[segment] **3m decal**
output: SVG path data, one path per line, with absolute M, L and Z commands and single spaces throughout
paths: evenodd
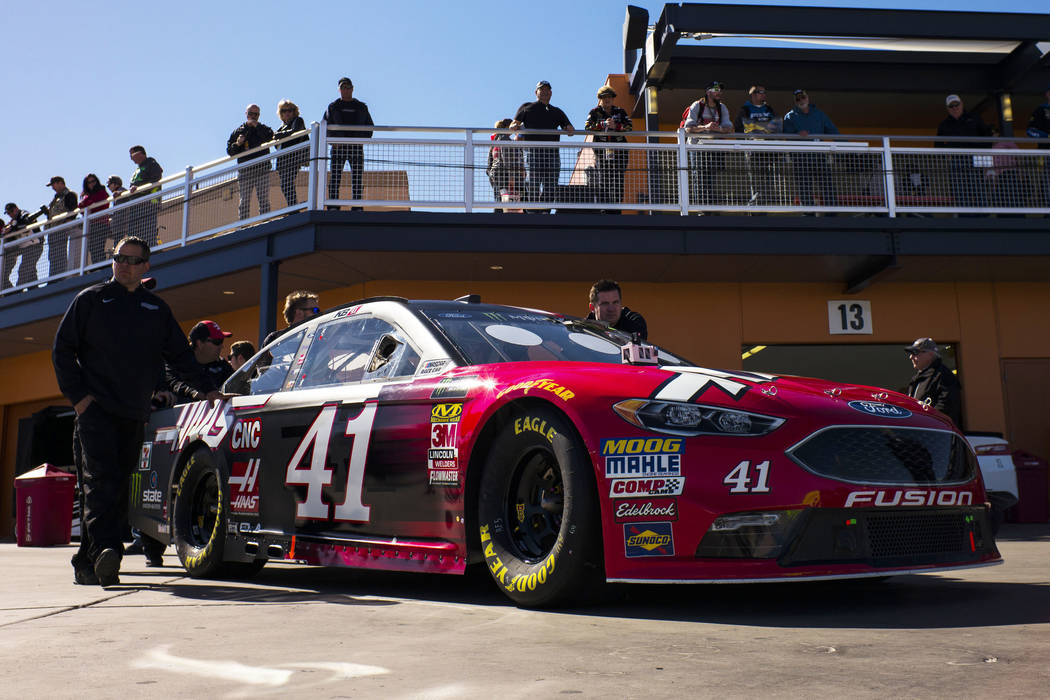
M 257 458 L 244 462 L 234 462 L 231 467 L 231 475 L 229 479 L 230 489 L 230 507 L 231 513 L 248 514 L 258 514 L 259 501 L 258 488 L 258 477 L 261 458 Z
M 459 403 L 440 403 L 433 406 L 431 410 L 431 423 L 455 423 L 459 421 L 462 414 L 463 404 Z
M 650 521 L 656 518 L 668 521 L 677 521 L 678 517 L 677 501 L 672 498 L 659 499 L 629 500 L 620 501 L 615 504 L 614 517 L 616 522 L 631 522 Z
M 438 448 L 455 447 L 458 430 L 458 424 L 454 423 L 437 423 L 431 425 L 431 448 Z
M 567 401 L 574 397 L 575 393 L 563 386 L 548 379 L 539 379 L 535 380 L 529 380 L 516 383 L 499 391 L 496 397 L 498 399 L 510 392 L 521 389 L 526 395 L 532 389 L 536 389 L 550 392 L 562 400 Z
M 903 419 L 911 416 L 912 412 L 910 410 L 890 404 L 873 401 L 859 401 L 849 401 L 848 406 L 853 409 L 866 414 L 879 417 Z
M 481 525 L 479 529 L 481 543 L 486 562 L 497 583 L 503 586 L 506 590 L 523 592 L 527 590 L 532 591 L 545 584 L 548 578 L 555 569 L 557 556 L 560 552 L 561 544 L 556 544 L 553 550 L 542 563 L 538 569 L 527 575 L 521 574 L 509 576 L 509 571 L 496 552 L 492 542 L 488 525 Z
M 673 372 L 677 375 L 662 383 L 653 393 L 652 398 L 658 400 L 689 402 L 696 401 L 708 388 L 715 387 L 737 401 L 752 386 L 737 380 L 748 380 L 757 384 L 773 381 L 777 378 L 769 374 L 741 372 L 730 372 L 692 367 L 663 367 L 668 371 Z
M 666 478 L 640 478 L 614 479 L 610 481 L 609 498 L 622 498 L 636 496 L 677 496 L 682 494 L 685 481 L 685 477 L 668 477 Z
M 723 483 L 732 487 L 728 492 L 733 493 L 770 493 L 768 483 L 770 464 L 768 460 L 758 463 L 754 465 L 755 479 L 751 478 L 750 474 L 752 463 L 748 460 L 743 460 L 723 478 Z
M 305 485 L 305 496 L 297 504 L 296 514 L 298 518 L 325 520 L 331 519 L 356 522 L 368 522 L 370 515 L 370 507 L 362 503 L 363 479 L 369 441 L 376 412 L 376 403 L 366 403 L 359 414 L 349 419 L 344 432 L 344 437 L 351 437 L 353 441 L 347 469 L 347 478 L 344 501 L 338 504 L 325 503 L 322 499 L 322 490 L 332 482 L 332 469 L 327 466 L 327 456 L 334 422 L 338 408 L 337 404 L 324 405 L 296 449 L 286 469 L 286 485 Z M 309 451 L 310 457 L 307 467 L 300 466 Z
M 625 555 L 629 558 L 663 556 L 674 556 L 674 545 L 671 522 L 645 522 L 645 523 L 624 524 Z
M 553 437 L 557 434 L 553 427 L 549 427 L 544 419 L 536 417 L 529 417 L 524 417 L 515 419 L 514 426 L 515 434 L 520 434 L 527 431 L 535 432 L 544 436 L 549 442 L 553 443 Z
M 141 448 L 138 469 L 141 471 L 148 471 L 151 466 L 151 461 L 152 443 L 148 442 L 144 442 Z
M 254 451 L 259 449 L 261 432 L 261 419 L 258 417 L 254 417 L 243 420 L 238 420 L 234 422 L 231 432 L 231 450 L 236 452 L 241 451 Z
M 601 452 L 605 459 L 605 476 L 610 477 L 643 476 L 648 475 L 677 476 L 681 474 L 681 453 L 685 442 L 680 438 L 622 438 L 622 439 L 601 439 Z
M 957 506 L 972 505 L 974 495 L 970 492 L 941 491 L 927 490 L 869 490 L 849 492 L 844 507 L 863 507 L 926 506 Z

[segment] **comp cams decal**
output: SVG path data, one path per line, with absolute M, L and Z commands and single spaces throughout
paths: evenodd
M 643 523 L 624 524 L 625 555 L 629 558 L 666 556 L 674 556 L 674 544 L 671 522 L 643 522 Z
M 610 480 L 609 498 L 622 498 L 638 496 L 677 496 L 682 494 L 685 481 L 685 477 L 657 477 L 653 478 L 639 478 L 617 479 Z
M 680 438 L 613 438 L 601 440 L 601 453 L 605 460 L 605 475 L 610 478 L 654 475 L 667 476 L 681 476 L 681 455 L 684 450 L 684 440 Z

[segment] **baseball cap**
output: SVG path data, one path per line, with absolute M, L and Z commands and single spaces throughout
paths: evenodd
M 539 89 L 542 87 L 552 88 L 550 82 L 545 80 L 540 80 L 537 84 L 535 89 Z
M 48 182 L 45 186 L 50 186 L 57 182 L 61 182 L 61 183 L 65 184 L 65 179 L 61 176 L 52 176 Z
M 796 89 L 793 91 L 793 95 L 796 99 L 797 98 L 801 96 L 808 96 L 807 90 L 799 88 L 801 89 Z
M 936 342 L 932 338 L 927 337 L 917 339 L 910 345 L 905 347 L 905 352 L 909 354 L 917 354 L 921 352 L 929 351 L 938 352 L 938 347 Z
M 601 97 L 606 96 L 615 97 L 617 96 L 614 90 L 610 86 L 606 85 L 597 90 L 597 97 Z
M 949 94 L 945 99 L 945 105 L 950 106 L 956 102 L 961 103 L 962 101 L 958 95 L 954 94 Z
M 232 336 L 231 332 L 222 331 L 219 325 L 213 321 L 209 320 L 205 320 L 196 324 L 191 330 L 189 336 L 190 341 L 203 339 L 220 340 Z
M 341 87 L 345 86 L 348 87 L 353 88 L 353 84 L 350 78 L 345 76 L 340 78 L 338 82 L 338 86 Z

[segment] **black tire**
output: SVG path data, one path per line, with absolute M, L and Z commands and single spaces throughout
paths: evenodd
M 240 580 L 250 578 L 254 576 L 263 569 L 268 560 L 265 559 L 257 559 L 250 562 L 225 562 L 220 571 L 220 577 Z
M 172 539 L 181 563 L 191 577 L 200 578 L 220 577 L 224 571 L 223 555 L 225 544 L 228 514 L 224 479 L 209 453 L 202 448 L 193 453 L 179 481 L 174 504 Z
M 501 590 L 518 605 L 534 607 L 550 606 L 587 598 L 602 579 L 600 522 L 593 469 L 584 447 L 567 418 L 549 408 L 539 407 L 516 413 L 497 436 L 485 460 L 478 497 L 480 543 L 489 572 Z

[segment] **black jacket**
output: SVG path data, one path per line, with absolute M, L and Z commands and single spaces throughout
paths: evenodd
M 962 428 L 961 415 L 961 386 L 956 376 L 943 364 L 942 360 L 938 357 L 927 367 L 913 376 L 908 385 L 907 394 L 922 402 L 929 398 L 932 407 L 949 416 L 957 427 Z
M 60 323 L 54 342 L 53 363 L 60 390 L 75 405 L 90 393 L 106 412 L 116 415 L 146 421 L 149 415 L 151 395 L 164 376 L 165 361 L 184 379 L 200 382 L 201 369 L 195 360 L 187 340 L 167 304 L 159 297 L 140 286 L 132 293 L 113 279 L 84 289 L 73 300 Z
M 366 104 L 354 98 L 349 101 L 345 101 L 340 98 L 330 103 L 327 108 L 323 118 L 330 125 L 375 125 Z M 327 135 L 331 137 L 364 138 L 371 138 L 373 131 L 346 131 L 342 130 L 334 131 L 329 129 Z
M 166 368 L 166 377 L 168 389 L 175 395 L 175 403 L 182 403 L 203 400 L 206 394 L 212 391 L 220 390 L 225 382 L 234 371 L 228 361 L 221 358 L 203 365 L 195 362 L 201 374 L 197 379 L 189 381 L 179 379 L 178 374 L 170 366 Z
M 516 113 L 514 119 L 521 122 L 524 129 L 568 129 L 572 124 L 560 108 L 538 101 L 521 104 Z M 560 141 L 560 135 L 547 135 L 523 134 L 520 140 L 535 141 Z
M 939 125 L 937 131 L 937 136 L 958 137 L 983 137 L 992 136 L 992 129 L 982 121 L 980 117 L 970 112 L 964 112 L 958 120 L 948 115 Z M 963 142 L 935 142 L 935 147 L 946 148 L 987 148 L 992 145 L 988 143 L 980 143 L 970 144 Z
M 294 119 L 289 125 L 284 123 L 273 133 L 273 137 L 280 141 L 277 147 L 278 149 L 290 147 L 306 141 L 308 138 L 304 121 L 300 115 Z M 297 132 L 303 132 L 300 136 L 290 139 L 288 137 Z
M 642 340 L 647 340 L 647 325 L 645 319 L 640 313 L 632 311 L 628 307 L 622 306 L 620 317 L 616 323 L 612 325 L 612 328 L 630 334 L 637 333 Z M 592 320 L 596 318 L 594 312 L 590 312 L 587 318 Z
M 232 156 L 257 147 L 274 139 L 274 133 L 271 128 L 260 122 L 255 125 L 250 125 L 246 122 L 234 130 L 229 137 L 227 145 L 227 154 Z M 237 159 L 239 163 L 265 157 L 269 152 L 269 148 Z M 237 145 L 237 140 L 243 134 L 246 138 L 244 145 Z

